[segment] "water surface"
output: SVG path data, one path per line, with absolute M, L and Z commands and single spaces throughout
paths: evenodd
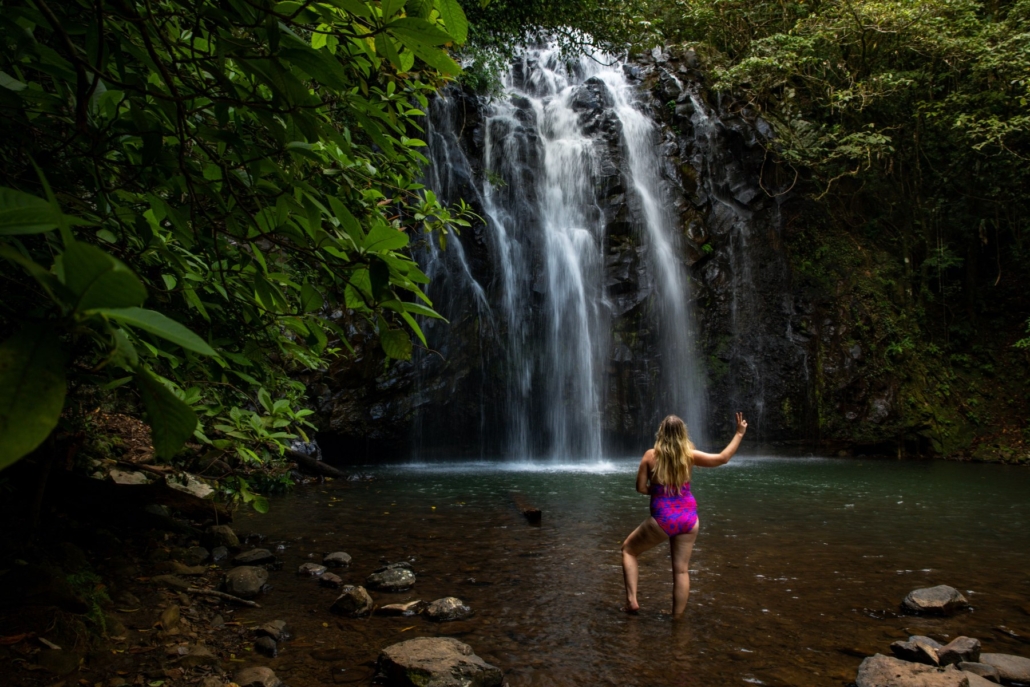
M 370 680 L 372 663 L 383 646 L 417 636 L 452 635 L 470 644 L 481 657 L 503 668 L 509 685 L 842 685 L 853 681 L 861 656 L 887 651 L 890 641 L 920 633 L 943 639 L 963 634 L 980 638 L 986 650 L 1030 655 L 1030 646 L 996 628 L 1030 637 L 1030 472 L 1016 467 L 861 459 L 739 457 L 723 468 L 697 471 L 692 487 L 699 503 L 701 529 L 691 565 L 692 592 L 685 620 L 674 622 L 661 613 L 671 605 L 671 574 L 667 545 L 641 556 L 640 616 L 621 614 L 622 586 L 619 547 L 623 538 L 647 515 L 647 499 L 632 489 L 637 459 L 582 464 L 484 463 L 425 464 L 368 468 L 375 480 L 307 487 L 274 501 L 270 515 L 240 517 L 237 526 L 286 543 L 285 570 L 272 576 L 273 591 L 262 600 L 263 609 L 240 612 L 241 620 L 288 619 L 297 638 L 271 664 L 291 687 Z M 377 604 L 457 595 L 477 611 L 472 620 L 437 625 L 421 618 L 338 619 L 327 612 L 335 593 L 290 573 L 302 562 L 332 550 L 346 550 L 355 560 L 343 578 L 358 585 L 382 562 L 411 561 L 419 579 L 414 590 L 402 594 L 372 593 Z M 939 584 L 955 585 L 971 600 L 973 610 L 948 620 L 898 615 L 899 603 L 910 589 Z M 543 526 L 529 526 L 511 503 L 513 490 L 543 510 Z

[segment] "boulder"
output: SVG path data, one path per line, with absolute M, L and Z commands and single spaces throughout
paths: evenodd
M 392 604 L 385 605 L 379 608 L 379 611 L 387 615 L 397 615 L 410 616 L 421 612 L 426 606 L 425 602 L 419 600 L 415 600 L 406 603 Z
M 946 585 L 939 585 L 934 587 L 912 590 L 903 601 L 904 608 L 913 613 L 940 615 L 949 615 L 963 608 L 968 607 L 968 602 L 963 595 L 954 588 Z
M 907 641 L 895 641 L 890 646 L 891 652 L 899 659 L 906 661 L 930 665 L 938 665 L 940 661 L 938 652 L 942 645 L 938 642 L 928 637 L 922 636 L 910 636 Z
M 909 662 L 879 654 L 863 659 L 859 668 L 856 683 L 857 687 L 968 687 L 969 679 L 964 672 L 953 669 L 945 670 Z
M 262 565 L 276 562 L 276 557 L 269 550 L 261 548 L 257 548 L 239 554 L 234 557 L 233 562 L 237 565 Z
M 230 549 L 237 549 L 241 546 L 239 539 L 233 530 L 228 525 L 216 525 L 208 528 L 206 532 L 205 539 L 211 547 L 217 547 L 221 546 Z
M 495 687 L 501 684 L 503 676 L 500 669 L 487 663 L 473 653 L 471 647 L 453 638 L 445 637 L 423 637 L 405 641 L 385 648 L 379 656 L 379 673 L 390 687 Z
M 298 574 L 302 576 L 315 577 L 320 576 L 325 573 L 327 569 L 326 566 L 317 564 L 312 562 L 307 562 L 300 565 L 298 569 Z
M 226 573 L 225 584 L 225 592 L 247 599 L 257 596 L 268 579 L 268 572 L 263 568 L 255 566 L 240 566 L 232 569 Z
M 960 662 L 966 662 L 975 663 L 979 661 L 981 650 L 981 644 L 978 639 L 961 636 L 956 638 L 938 650 L 938 654 L 940 665 L 945 665 L 956 664 Z
M 1000 676 L 1003 681 L 1030 683 L 1030 659 L 1018 656 L 998 653 L 981 653 L 979 662 L 992 666 L 997 669 Z
M 320 575 L 319 582 L 320 586 L 331 588 L 338 588 L 342 587 L 344 583 L 341 577 L 332 573 L 327 572 Z
M 416 578 L 409 565 L 405 563 L 399 563 L 381 567 L 368 577 L 366 583 L 369 588 L 382 591 L 393 592 L 407 591 L 416 583 Z
M 273 670 L 264 666 L 252 666 L 242 669 L 236 673 L 232 680 L 240 687 L 283 687 L 282 681 L 278 679 Z
M 972 673 L 996 683 L 1000 683 L 1000 674 L 997 668 L 988 664 L 977 662 L 958 662 L 957 667 L 965 672 Z
M 352 559 L 350 555 L 344 552 L 334 552 L 326 554 L 323 558 L 323 564 L 329 567 L 337 568 L 338 567 L 349 567 Z
M 464 620 L 472 615 L 472 609 L 466 605 L 459 599 L 455 597 L 446 597 L 431 602 L 425 609 L 424 614 L 431 620 L 440 622 L 451 621 Z
M 373 605 L 373 601 L 369 594 L 363 587 L 349 585 L 342 588 L 341 594 L 331 606 L 330 611 L 337 614 L 353 617 L 365 615 L 372 611 Z

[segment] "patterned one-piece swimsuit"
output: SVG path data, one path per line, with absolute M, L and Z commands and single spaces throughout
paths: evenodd
M 664 485 L 652 484 L 650 488 L 650 512 L 663 531 L 670 537 L 690 532 L 698 523 L 697 502 L 690 490 L 690 482 L 682 486 L 678 495 L 667 489 Z

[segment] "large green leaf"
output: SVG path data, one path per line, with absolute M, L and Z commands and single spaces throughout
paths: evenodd
M 458 75 L 462 71 L 460 66 L 442 50 L 430 46 L 418 39 L 402 34 L 396 34 L 397 39 L 425 63 L 441 72 L 451 75 Z
M 72 241 L 61 256 L 62 281 L 70 292 L 73 299 L 70 305 L 73 311 L 81 312 L 101 308 L 121 308 L 140 305 L 146 297 L 145 287 L 127 266 L 97 247 L 77 241 Z
M 429 46 L 440 46 L 452 41 L 453 37 L 435 26 L 426 20 L 412 17 L 405 17 L 392 21 L 384 27 L 399 38 L 403 36 L 416 42 Z
M 10 188 L 0 187 L 0 235 L 20 235 L 46 232 L 58 227 L 62 215 L 47 200 Z M 67 217 L 68 224 L 86 224 L 84 220 Z
M 464 12 L 457 0 L 437 0 L 437 6 L 447 28 L 448 33 L 454 38 L 455 42 L 463 44 L 467 39 L 469 24 Z
M 115 309 L 111 308 L 95 309 L 96 312 L 122 323 L 151 333 L 200 354 L 211 356 L 218 356 L 208 343 L 183 325 L 156 311 L 137 307 Z
M 146 369 L 141 367 L 137 370 L 136 379 L 147 413 L 152 432 L 152 442 L 158 457 L 165 458 L 172 458 L 193 434 L 197 424 L 197 417 L 194 411 Z
M 411 360 L 413 347 L 409 335 L 402 330 L 396 329 L 387 329 L 380 332 L 380 341 L 383 351 L 391 358 L 402 360 Z
M 397 250 L 406 246 L 409 241 L 408 235 L 404 232 L 384 224 L 379 223 L 373 226 L 363 242 L 363 248 L 368 251 L 378 251 Z
M 7 467 L 38 447 L 56 426 L 63 408 L 66 392 L 65 359 L 55 332 L 44 325 L 30 324 L 0 345 L 0 469 Z
M 53 273 L 27 257 L 12 246 L 5 244 L 0 244 L 0 256 L 22 266 L 47 292 L 53 300 L 60 303 L 66 302 L 71 299 L 68 291 Z

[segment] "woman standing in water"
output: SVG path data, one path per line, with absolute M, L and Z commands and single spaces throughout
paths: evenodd
M 721 453 L 713 454 L 697 451 L 690 440 L 683 420 L 674 415 L 667 416 L 660 425 L 656 434 L 655 445 L 643 455 L 636 478 L 636 491 L 651 495 L 650 516 L 628 536 L 622 546 L 622 556 L 627 602 L 624 611 L 637 613 L 638 556 L 668 538 L 671 550 L 673 574 L 673 617 L 679 617 L 684 613 L 689 593 L 689 562 L 699 528 L 696 501 L 689 490 L 693 467 L 717 467 L 728 462 L 738 448 L 748 426 L 741 413 L 736 413 L 736 435 Z

